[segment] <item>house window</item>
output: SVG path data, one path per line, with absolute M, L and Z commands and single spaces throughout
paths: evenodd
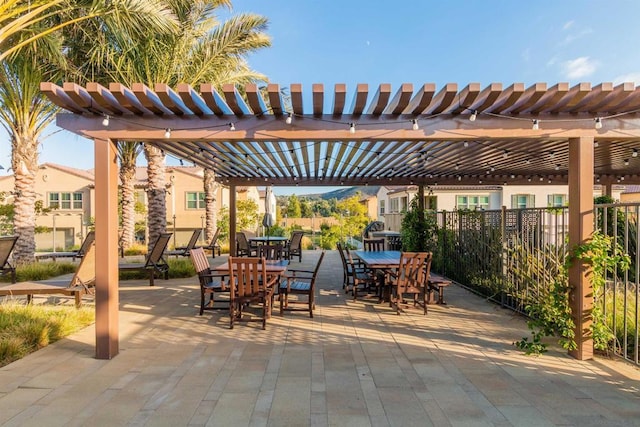
M 385 213 L 385 200 L 381 200 L 379 203 L 379 213 L 380 215 L 384 215 Z
M 535 196 L 530 194 L 515 194 L 517 195 L 512 195 L 511 206 L 514 209 L 518 209 L 531 208 L 535 207 Z
M 408 205 L 408 197 L 401 197 L 400 200 L 400 204 L 399 209 L 400 207 L 400 212 L 404 212 L 407 211 Z
M 79 210 L 83 209 L 83 193 L 79 192 L 63 192 L 59 193 L 49 193 L 48 202 L 48 207 L 53 209 L 70 210 Z
M 458 195 L 456 198 L 456 209 L 469 209 L 473 210 L 478 209 L 488 209 L 489 205 L 489 196 L 462 195 Z
M 395 213 L 399 212 L 399 202 L 398 198 L 393 198 L 391 199 L 390 200 L 390 207 L 389 212 L 391 213 Z
M 205 201 L 205 192 L 186 192 L 186 209 L 205 209 L 206 206 Z
M 551 207 L 562 207 L 567 205 L 567 196 L 563 194 L 552 194 L 548 195 L 548 206 Z

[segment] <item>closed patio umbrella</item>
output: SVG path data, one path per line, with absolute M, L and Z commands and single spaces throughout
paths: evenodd
M 262 225 L 267 228 L 267 239 L 269 235 L 269 230 L 275 223 L 275 212 L 276 200 L 272 190 L 271 186 L 266 187 L 265 202 L 265 213 L 262 221 Z

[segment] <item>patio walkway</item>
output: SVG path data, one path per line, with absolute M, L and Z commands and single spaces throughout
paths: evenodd
M 465 426 L 539 426 L 548 425 L 603 426 L 640 425 L 640 370 L 616 360 L 577 361 L 556 350 L 537 358 L 524 355 L 511 343 L 529 334 L 523 319 L 454 285 L 446 291 L 447 306 L 431 305 L 427 317 L 417 310 L 398 316 L 385 304 L 349 299 L 342 291 L 342 269 L 337 251 L 328 252 L 320 273 L 316 316 L 312 320 L 304 312 L 274 315 L 263 332 L 258 324 L 240 324 L 229 331 L 227 313 L 210 313 L 198 317 L 199 290 L 195 278 L 168 281 L 158 280 L 152 289 L 145 280 L 121 283 L 120 354 L 111 361 L 94 360 L 94 330 L 92 326 L 0 370 L 0 424 L 12 426 L 110 425 L 315 426 Z M 320 252 L 304 252 L 303 265 L 312 266 Z M 226 262 L 225 256 L 214 261 Z

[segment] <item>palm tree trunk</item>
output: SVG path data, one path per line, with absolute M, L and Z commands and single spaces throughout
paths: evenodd
M 123 250 L 128 248 L 135 242 L 135 198 L 134 181 L 136 168 L 135 164 L 130 164 L 122 163 L 120 170 L 120 174 L 122 197 L 121 203 L 122 211 L 122 233 L 120 237 L 120 245 L 123 249 Z
M 219 185 L 215 180 L 215 172 L 210 169 L 204 169 L 204 175 L 203 182 L 204 186 L 206 215 L 205 222 L 205 241 L 210 242 L 213 237 L 216 227 L 217 217 L 217 193 Z
M 165 168 L 164 164 L 165 156 L 163 151 L 156 147 L 145 144 L 144 149 L 145 156 L 147 160 L 148 190 L 148 222 L 149 238 L 147 243 L 150 250 L 152 244 L 156 241 L 160 234 L 166 232 L 166 199 Z
M 14 134 L 12 138 L 12 167 L 15 179 L 14 186 L 14 233 L 19 236 L 13 254 L 14 259 L 17 264 L 35 262 L 35 234 L 36 216 L 35 207 L 36 201 L 35 184 L 38 156 L 37 152 L 38 140 L 26 133 Z

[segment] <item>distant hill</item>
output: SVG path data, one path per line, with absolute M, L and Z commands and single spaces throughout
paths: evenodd
M 368 196 L 375 195 L 378 191 L 380 187 L 378 186 L 360 186 L 358 187 L 349 187 L 342 189 L 337 190 L 317 195 L 321 198 L 325 200 L 329 200 L 334 198 L 338 200 L 341 200 L 349 198 L 353 196 L 359 191 L 363 196 L 366 195 Z

